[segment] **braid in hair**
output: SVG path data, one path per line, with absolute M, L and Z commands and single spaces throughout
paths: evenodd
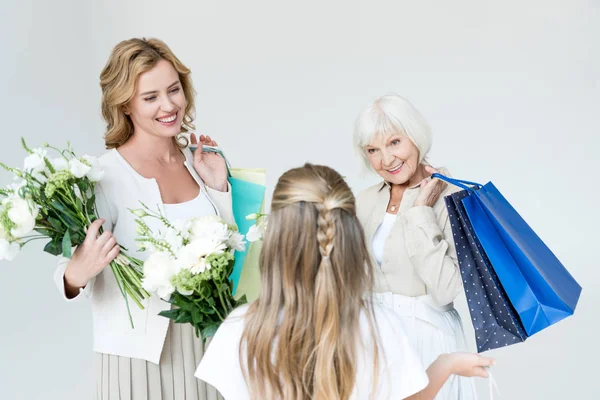
M 261 253 L 261 294 L 247 311 L 243 337 L 240 343 L 240 359 L 244 368 L 244 375 L 251 389 L 252 397 L 271 400 L 281 398 L 293 400 L 349 400 L 356 383 L 358 352 L 361 347 L 361 313 L 366 313 L 373 338 L 376 334 L 372 307 L 364 302 L 363 295 L 372 287 L 372 268 L 362 229 L 356 215 L 354 196 L 343 178 L 336 172 L 328 167 L 306 164 L 305 166 L 288 171 L 279 180 L 273 194 L 270 219 Z M 373 347 L 373 393 L 377 393 L 378 359 L 376 340 Z
M 321 263 L 327 259 L 329 259 L 333 247 L 335 231 L 335 225 L 333 216 L 331 210 L 327 208 L 326 202 L 322 203 L 315 203 L 315 207 L 318 212 L 318 217 L 317 224 L 318 228 L 317 233 L 317 238 L 319 245 L 319 249 L 322 259 Z

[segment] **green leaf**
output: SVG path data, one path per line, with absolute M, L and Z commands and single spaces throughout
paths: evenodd
M 186 299 L 184 300 L 180 299 L 179 298 L 176 304 L 176 305 L 187 312 L 191 312 L 194 306 L 193 303 L 190 302 Z
M 67 213 L 68 211 L 66 207 L 59 201 L 55 199 L 53 199 L 50 203 L 51 206 L 62 213 Z
M 62 255 L 67 258 L 71 258 L 71 247 L 72 247 L 70 234 L 68 230 L 67 230 L 64 235 L 62 241 Z
M 211 291 L 209 287 L 203 284 L 199 291 L 199 293 L 200 297 L 205 298 L 211 298 Z
M 56 230 L 61 231 L 63 228 L 61 221 L 53 217 L 50 217 L 49 215 L 48 219 L 47 219 L 51 226 Z
M 84 209 L 84 206 L 80 198 L 77 197 L 76 200 L 77 209 L 82 210 Z
M 247 303 L 247 299 L 245 294 L 240 297 L 240 298 L 235 300 L 235 306 L 239 306 Z
M 43 227 L 38 227 L 40 228 L 33 229 L 37 232 L 45 236 L 52 237 L 52 236 L 54 232 L 48 229 Z
M 79 246 L 84 241 L 85 237 L 86 236 L 84 232 L 80 231 L 78 231 L 71 235 L 71 241 L 73 245 L 75 245 Z
M 179 314 L 180 310 L 178 309 L 174 309 L 170 310 L 161 311 L 159 314 L 159 315 L 173 320 L 176 320 Z
M 219 286 L 219 290 L 221 293 L 228 294 L 226 293 L 230 292 L 231 288 L 230 284 L 227 282 L 228 283 L 224 283 Z
M 181 311 L 175 322 L 178 323 L 187 323 L 192 322 L 192 317 L 190 313 L 188 312 L 183 311 L 182 313 Z
M 95 195 L 92 195 L 86 202 L 86 209 L 90 215 L 91 214 L 92 214 L 94 210 L 95 199 Z
M 203 329 L 202 328 L 201 334 L 204 339 L 208 338 L 209 337 L 214 336 L 220 325 L 219 323 L 215 323 L 210 325 L 209 325 Z
M 171 304 L 175 304 L 176 302 L 175 296 L 173 295 L 171 295 L 168 300 L 164 300 L 163 298 L 163 302 L 164 301 Z
M 73 226 L 77 224 L 78 222 L 77 217 L 70 213 L 64 213 L 63 212 L 62 217 L 64 220 L 68 225 L 69 226 Z
M 74 233 L 77 232 L 81 232 L 83 231 L 83 227 L 84 226 L 77 224 L 69 227 L 70 232 Z
M 85 197 L 89 188 L 89 184 L 87 180 L 88 179 L 82 179 L 78 182 L 78 186 L 81 192 Z
M 54 238 L 52 241 L 48 242 L 44 248 L 44 251 L 53 255 L 57 256 L 61 254 L 61 249 L 58 243 Z
M 202 322 L 204 318 L 204 316 L 200 309 L 198 307 L 194 307 L 192 310 L 192 321 L 194 326 L 196 326 Z
M 214 309 L 208 305 L 204 303 L 199 305 L 200 311 L 205 315 L 211 315 L 215 313 Z

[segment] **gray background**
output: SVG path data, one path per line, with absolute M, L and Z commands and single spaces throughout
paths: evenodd
M 454 176 L 477 181 L 493 180 L 585 288 L 576 315 L 538 334 L 522 344 L 490 353 L 499 361 L 494 371 L 503 399 L 590 399 L 600 397 L 596 375 L 599 290 L 597 257 L 598 195 L 597 160 L 600 94 L 600 9 L 598 1 L 571 0 L 489 1 L 273 1 L 153 1 L 3 0 L 0 21 L 2 56 L 0 63 L 0 105 L 2 113 L 0 160 L 10 165 L 20 165 L 24 156 L 18 138 L 25 136 L 34 147 L 45 141 L 63 147 L 68 139 L 80 153 L 99 155 L 104 151 L 98 76 L 113 46 L 122 39 L 142 36 L 162 38 L 192 70 L 197 95 L 197 129 L 216 138 L 236 167 L 265 167 L 268 171 L 268 194 L 281 173 L 306 161 L 327 164 L 340 171 L 357 191 L 375 182 L 377 177 L 362 175 L 351 146 L 352 125 L 359 112 L 374 98 L 392 90 L 410 99 L 434 127 L 433 165 L 448 167 Z M 90 304 L 67 304 L 61 300 L 51 280 L 56 261 L 38 245 L 32 245 L 13 262 L 0 262 L 0 288 L 4 301 L 1 323 L 0 399 L 92 399 L 94 376 Z M 485 381 L 479 381 L 480 393 L 486 393 Z M 464 299 L 458 300 L 458 308 L 465 312 Z M 464 324 L 472 344 L 472 328 Z M 0 184 L 9 182 L 5 173 Z

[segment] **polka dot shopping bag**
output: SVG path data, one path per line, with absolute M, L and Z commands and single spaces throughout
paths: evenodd
M 432 176 L 465 189 L 445 198 L 454 237 L 464 287 L 476 336 L 478 351 L 483 351 L 524 341 L 528 337 L 573 314 L 581 292 L 581 287 L 552 252 L 491 182 L 484 185 L 454 179 L 438 174 Z

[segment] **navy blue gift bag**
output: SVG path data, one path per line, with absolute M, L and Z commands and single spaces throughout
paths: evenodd
M 528 337 L 519 319 L 495 273 L 473 230 L 461 201 L 470 194 L 465 190 L 445 197 L 445 201 L 450 221 L 466 297 L 474 329 L 478 352 L 481 352 L 522 342 Z
M 473 230 L 499 279 L 528 336 L 532 335 L 573 314 L 581 292 L 581 287 L 552 252 L 491 182 L 483 185 L 472 182 L 452 179 L 439 174 L 435 174 L 431 177 L 440 179 L 465 189 L 468 193 L 461 201 Z

